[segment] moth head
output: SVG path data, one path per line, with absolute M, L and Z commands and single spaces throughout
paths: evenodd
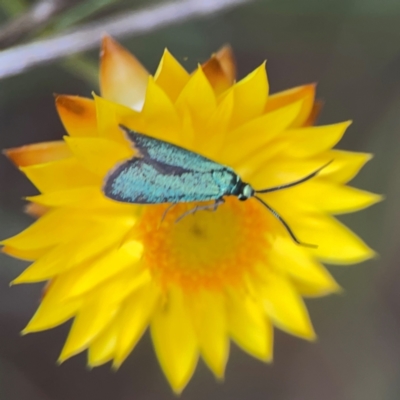
M 239 200 L 244 201 L 253 196 L 254 195 L 254 191 L 252 187 L 248 184 L 243 184 L 243 187 L 242 185 L 241 190 L 237 196 Z

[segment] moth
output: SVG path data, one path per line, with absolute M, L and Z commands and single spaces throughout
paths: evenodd
M 198 210 L 211 209 L 216 210 L 224 201 L 224 196 L 236 196 L 239 200 L 244 201 L 250 198 L 254 198 L 266 207 L 283 225 L 289 234 L 296 243 L 304 246 L 316 247 L 299 241 L 289 226 L 281 216 L 261 198 L 256 195 L 281 190 L 298 185 L 314 177 L 332 161 L 324 165 L 312 173 L 297 181 L 274 187 L 258 190 L 253 189 L 251 185 L 242 181 L 239 175 L 231 168 L 213 161 L 201 155 L 178 146 L 131 130 L 121 124 L 120 127 L 140 154 L 117 165 L 106 177 L 103 188 L 103 192 L 106 197 L 120 202 L 140 204 L 152 204 L 190 202 L 214 201 L 213 205 L 197 206 L 181 217 Z

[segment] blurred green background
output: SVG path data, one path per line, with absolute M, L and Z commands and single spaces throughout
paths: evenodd
M 311 82 L 318 82 L 318 97 L 326 102 L 319 123 L 330 123 L 351 119 L 355 121 L 338 147 L 342 149 L 375 153 L 375 157 L 353 182 L 355 186 L 387 195 L 387 200 L 367 210 L 340 218 L 380 253 L 380 258 L 355 266 L 329 268 L 345 290 L 342 295 L 306 301 L 319 338 L 313 345 L 277 331 L 273 365 L 266 365 L 239 351 L 233 344 L 224 384 L 218 383 L 201 362 L 181 399 L 366 400 L 398 400 L 400 396 L 400 206 L 400 4 L 399 0 L 257 0 L 218 14 L 169 26 L 147 34 L 121 40 L 153 73 L 165 46 L 190 70 L 227 42 L 234 47 L 240 78 L 266 60 L 272 92 Z M 36 309 L 43 285 L 25 285 L 9 288 L 8 283 L 26 267 L 26 263 L 0 255 L 0 400 L 46 399 L 81 400 L 175 399 L 157 363 L 147 334 L 119 371 L 114 374 L 108 365 L 88 371 L 85 365 L 87 355 L 82 354 L 57 367 L 56 362 L 69 328 L 67 324 L 50 331 L 21 337 L 19 333 Z M 92 90 L 98 91 L 96 76 L 98 49 L 81 56 L 37 68 L 20 75 L 0 81 L 0 149 L 36 142 L 59 139 L 65 134 L 54 108 L 53 92 L 89 96 Z M 19 232 L 33 220 L 22 212 L 23 196 L 35 193 L 35 189 L 4 156 L 0 158 L 0 237 L 4 238 Z M 148 4 L 144 1 L 92 1 L 75 1 L 75 7 L 61 13 L 45 27 L 23 39 L 50 36 L 74 25 Z M 2 0 L 0 6 L 0 23 L 22 13 L 30 3 L 26 1 Z

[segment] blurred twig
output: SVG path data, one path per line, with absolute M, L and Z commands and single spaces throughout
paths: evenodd
M 80 27 L 73 32 L 5 50 L 0 53 L 0 78 L 16 75 L 36 66 L 87 50 L 98 46 L 101 36 L 106 32 L 116 37 L 138 35 L 195 17 L 209 15 L 252 0 L 179 0 L 158 5 L 129 13 L 125 12 L 103 20 Z
M 120 0 L 88 0 L 77 3 L 75 6 L 68 10 L 58 17 L 58 20 L 54 23 L 53 27 L 54 31 L 61 31 L 74 25 L 91 16 L 97 12 L 104 9 L 109 6 L 118 2 Z
M 14 19 L 9 22 L 4 26 L 0 28 L 0 49 L 12 45 L 25 36 L 39 29 L 44 25 L 46 25 L 51 18 L 56 15 L 69 6 L 71 2 L 67 0 L 40 0 Z
M 13 1 L 7 0 L 0 0 L 0 8 L 3 9 L 8 16 L 12 16 L 14 17 L 20 14 L 24 11 L 27 6 L 27 2 L 24 0 L 11 0 Z
M 84 79 L 91 84 L 92 87 L 98 87 L 98 75 L 99 71 L 98 68 L 98 64 L 87 58 L 81 55 L 72 55 L 62 60 L 61 65 L 64 68 L 70 73 L 75 75 L 80 78 Z

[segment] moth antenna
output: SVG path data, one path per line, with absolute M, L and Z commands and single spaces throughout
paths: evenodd
M 267 193 L 284 189 L 295 186 L 304 182 L 305 182 L 314 177 L 322 170 L 332 163 L 335 160 L 332 160 L 327 163 L 310 174 L 303 178 L 294 182 L 270 188 L 260 190 L 256 190 L 255 193 Z
M 280 216 L 278 212 L 277 212 L 265 202 L 260 198 L 256 196 L 253 197 L 256 199 L 262 204 L 280 221 L 287 231 L 293 240 L 298 244 L 305 247 L 314 248 L 318 248 L 318 245 L 300 242 L 295 235 L 291 229 L 286 221 Z

